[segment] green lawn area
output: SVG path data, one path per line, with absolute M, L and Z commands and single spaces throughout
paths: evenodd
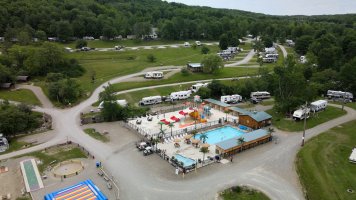
M 90 128 L 86 128 L 88 129 L 84 129 L 84 132 L 95 139 L 103 142 L 108 142 L 109 140 L 108 138 L 95 130 L 96 129 Z
M 40 101 L 38 99 L 35 95 L 31 90 L 23 89 L 20 89 L 16 90 L 10 90 L 12 91 L 6 90 L 0 90 L 0 99 L 5 99 L 11 101 L 15 101 L 33 105 L 41 105 Z
M 313 114 L 311 114 L 309 119 L 307 119 L 306 127 L 307 129 L 312 128 L 318 125 L 328 121 L 346 114 L 346 111 L 344 111 L 339 108 L 334 107 L 332 106 L 328 106 L 326 110 L 324 111 L 319 112 L 313 116 Z M 281 130 L 292 132 L 298 131 L 302 131 L 303 129 L 303 121 L 293 121 L 295 120 L 285 118 L 283 114 L 279 113 L 276 113 L 274 109 L 271 109 L 266 112 L 273 116 L 272 117 L 272 124 L 277 128 Z
M 88 46 L 92 48 L 112 48 L 117 45 L 121 45 L 126 47 L 139 46 L 147 46 L 160 45 L 179 44 L 184 44 L 184 42 L 189 42 L 191 45 L 196 42 L 192 40 L 183 41 L 167 40 L 153 40 L 149 41 L 135 40 L 90 40 L 86 42 L 88 42 Z M 76 42 L 70 42 L 72 43 L 68 43 L 62 44 L 64 43 L 57 43 L 61 46 L 66 47 L 75 48 L 75 46 Z M 209 42 L 211 41 L 200 41 L 203 43 Z
M 346 106 L 352 108 L 356 110 L 356 102 L 353 102 L 344 104 Z M 331 102 L 331 103 L 340 105 L 341 108 L 342 103 L 336 102 Z
M 0 155 L 2 154 L 6 154 L 12 152 L 25 148 L 28 148 L 32 146 L 31 144 L 21 141 L 19 141 L 15 138 L 13 138 L 9 144 L 9 149 L 7 151 L 3 152 L 0 153 Z
M 226 190 L 220 194 L 223 200 L 269 200 L 269 199 L 266 195 L 261 192 L 250 188 L 237 186 Z
M 46 153 L 43 151 L 39 151 L 27 154 L 24 156 L 33 156 L 41 160 L 43 164 L 39 164 L 38 167 L 40 172 L 42 172 L 49 166 L 52 161 L 57 161 L 54 163 L 58 163 L 67 160 L 77 158 L 87 158 L 87 157 L 81 149 L 77 148 L 72 148 L 68 149 L 60 147 L 62 148 L 58 151 L 54 153 Z
M 306 191 L 307 199 L 314 200 L 342 200 L 352 200 L 356 199 L 356 180 L 355 176 L 356 172 L 356 165 L 347 161 L 356 143 L 356 136 L 355 131 L 356 125 L 356 121 L 352 121 L 333 128 L 322 134 L 313 138 L 305 144 L 305 146 L 298 152 L 296 163 L 298 173 L 302 184 Z M 352 189 L 354 193 L 347 192 L 347 189 Z
M 115 91 L 121 91 L 136 88 L 148 86 L 167 84 L 180 82 L 195 81 L 200 80 L 215 79 L 232 77 L 247 76 L 256 75 L 258 71 L 258 68 L 224 68 L 222 71 L 217 74 L 190 73 L 192 74 L 185 76 L 179 72 L 175 74 L 168 79 L 160 80 L 153 80 L 141 82 L 126 82 L 115 84 L 112 85 L 115 87 Z

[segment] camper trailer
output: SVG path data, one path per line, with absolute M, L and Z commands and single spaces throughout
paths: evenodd
M 201 87 L 207 87 L 208 85 L 208 83 L 198 83 L 196 84 L 191 86 L 191 89 L 193 92 L 197 92 Z
M 263 91 L 258 91 L 256 92 L 251 92 L 250 96 L 251 98 L 262 99 L 267 99 L 271 97 L 269 92 Z
M 296 120 L 302 120 L 306 117 L 307 118 L 309 118 L 310 110 L 311 109 L 307 108 L 305 109 L 299 109 L 295 111 L 294 111 L 293 115 L 293 119 Z
M 344 99 L 348 101 L 352 101 L 353 99 L 353 94 L 349 92 L 337 91 L 332 90 L 328 90 L 327 93 L 327 97 L 330 99 Z
M 160 79 L 164 77 L 163 72 L 157 71 L 153 71 L 151 72 L 147 72 L 144 77 L 147 79 Z
M 149 96 L 151 97 L 146 97 L 142 98 L 142 99 L 139 103 L 139 105 L 143 106 L 145 105 L 149 105 L 158 104 L 162 102 L 162 97 L 160 96 Z
M 179 100 L 188 99 L 190 96 L 192 92 L 190 91 L 192 90 L 188 90 L 186 91 L 172 92 L 169 97 L 172 100 Z
M 266 57 L 262 58 L 262 61 L 265 63 L 273 63 L 277 61 L 277 58 L 271 57 Z
M 128 105 L 126 104 L 128 104 L 126 100 L 116 100 L 116 103 L 121 106 L 124 107 Z M 104 103 L 104 101 L 103 101 L 99 104 L 98 109 L 103 109 Z
M 317 112 L 323 110 L 325 110 L 327 106 L 327 101 L 325 100 L 319 100 L 314 102 L 313 101 L 310 105 L 310 108 L 312 112 Z
M 241 101 L 242 101 L 242 96 L 238 95 L 239 94 L 235 94 L 233 95 L 221 96 L 221 100 L 220 100 L 221 102 L 230 104 L 231 103 L 237 103 Z

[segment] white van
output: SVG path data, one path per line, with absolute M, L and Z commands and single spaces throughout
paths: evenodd
M 190 91 L 192 90 L 188 90 L 186 91 L 172 92 L 169 97 L 172 100 L 179 100 L 188 99 L 190 96 L 192 92 Z
M 191 86 L 191 90 L 194 92 L 196 92 L 202 87 L 207 87 L 209 83 L 198 83 L 196 84 Z
M 312 112 L 317 112 L 323 110 L 325 110 L 327 106 L 327 101 L 325 100 L 317 100 L 319 101 L 312 102 L 310 107 Z
M 160 79 L 164 77 L 164 76 L 163 72 L 159 71 L 153 71 L 149 72 L 146 72 L 145 76 L 143 76 L 147 79 Z
M 185 42 L 184 45 L 184 47 L 189 47 L 190 46 L 189 42 Z
M 302 120 L 306 117 L 307 118 L 309 118 L 310 110 L 311 109 L 307 108 L 305 109 L 299 109 L 295 111 L 294 111 L 293 115 L 293 119 L 296 120 Z
M 258 91 L 256 92 L 251 92 L 250 96 L 251 98 L 262 99 L 267 99 L 271 97 L 269 92 L 265 91 Z
M 160 96 L 149 96 L 151 97 L 146 97 L 142 98 L 142 99 L 139 103 L 139 105 L 143 106 L 145 105 L 149 105 L 158 104 L 162 102 L 162 97 Z
M 128 103 L 127 102 L 126 100 L 116 100 L 116 103 L 121 106 L 124 107 L 126 107 Z M 103 101 L 99 104 L 98 109 L 103 109 L 104 103 L 104 101 Z

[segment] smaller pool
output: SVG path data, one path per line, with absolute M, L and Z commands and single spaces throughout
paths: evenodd
M 190 166 L 196 163 L 196 161 L 192 159 L 185 157 L 179 154 L 177 154 L 173 156 L 180 162 L 183 162 L 183 166 L 186 167 Z

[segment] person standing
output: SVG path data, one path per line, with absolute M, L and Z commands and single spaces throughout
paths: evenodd
M 233 160 L 233 156 L 230 157 L 230 161 L 232 164 Z

